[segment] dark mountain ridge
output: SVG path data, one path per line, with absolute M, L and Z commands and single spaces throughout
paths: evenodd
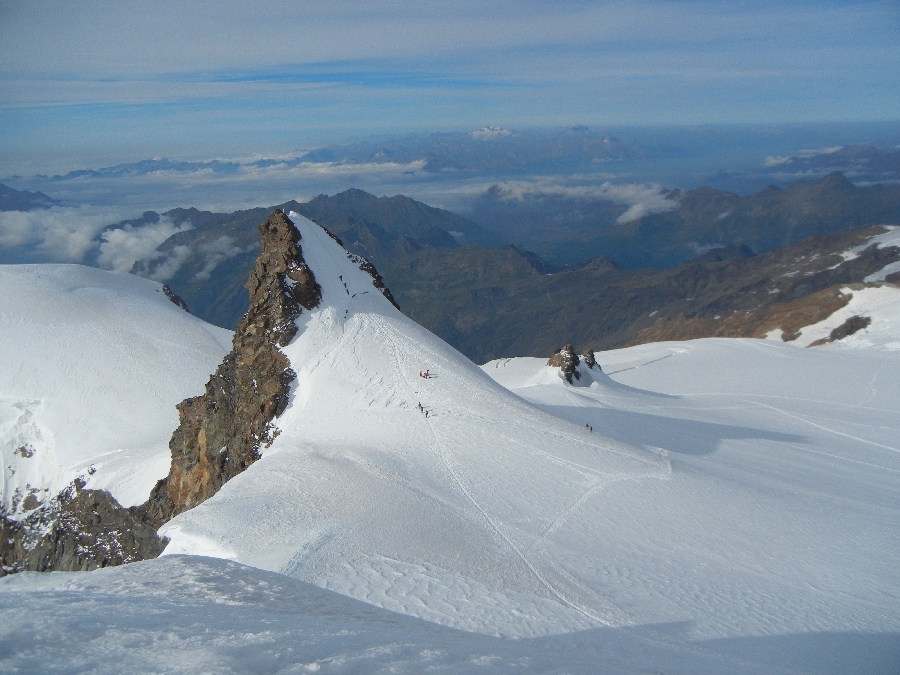
M 644 218 L 621 227 L 622 245 L 664 256 L 680 248 L 690 252 L 692 259 L 664 270 L 624 268 L 613 256 L 597 256 L 566 267 L 547 262 L 540 256 L 514 244 L 489 249 L 476 243 L 460 245 L 469 238 L 491 238 L 480 227 L 456 215 L 401 196 L 378 198 L 356 189 L 332 196 L 321 195 L 307 204 L 288 202 L 280 207 L 309 217 L 338 235 L 348 250 L 369 259 L 380 271 L 403 311 L 478 362 L 499 356 L 547 354 L 567 341 L 598 348 L 623 347 L 660 319 L 709 319 L 794 301 L 838 283 L 860 282 L 884 261 L 885 249 L 877 249 L 862 262 L 846 263 L 838 256 L 829 264 L 840 272 L 815 270 L 798 281 L 770 283 L 766 294 L 756 292 L 779 274 L 791 273 L 788 263 L 775 263 L 783 253 L 796 265 L 802 253 L 818 252 L 820 260 L 837 254 L 829 247 L 852 247 L 840 234 L 856 226 L 900 222 L 900 194 L 896 185 L 858 188 L 837 173 L 817 182 L 801 182 L 784 190 L 773 188 L 745 197 L 705 187 L 680 195 L 679 210 Z M 175 235 L 158 248 L 159 257 L 135 264 L 134 272 L 150 277 L 173 260 L 183 263 L 165 280 L 196 314 L 213 323 L 230 328 L 247 308 L 241 285 L 259 250 L 249 234 L 267 209 L 255 209 L 230 214 L 178 210 L 163 214 L 177 222 L 189 219 L 195 228 Z M 693 322 L 690 328 L 678 328 L 686 335 L 716 334 L 721 327 Z M 751 329 L 744 325 L 728 334 L 744 334 Z M 822 232 L 835 234 L 835 241 L 819 238 Z M 680 244 L 687 238 L 693 249 Z
M 742 244 L 759 253 L 797 242 L 810 235 L 841 232 L 876 224 L 900 222 L 900 185 L 875 185 L 859 188 L 838 171 L 815 181 L 799 181 L 784 189 L 773 186 L 747 197 L 703 186 L 680 195 L 678 208 L 667 212 L 651 214 L 630 222 L 612 227 L 598 234 L 585 232 L 580 238 L 532 248 L 552 262 L 571 261 L 581 256 L 607 255 L 623 268 L 653 267 L 661 269 L 682 263 L 711 248 Z
M 61 204 L 42 192 L 19 191 L 2 184 L 0 184 L 0 211 L 30 211 L 36 209 L 41 209 L 50 208 Z
M 567 342 L 605 350 L 657 340 L 705 337 L 757 337 L 782 326 L 790 336 L 798 328 L 825 318 L 839 306 L 827 302 L 820 307 L 806 308 L 809 322 L 797 325 L 785 315 L 796 308 L 789 305 L 828 290 L 834 296 L 841 285 L 857 283 L 900 258 L 900 247 L 870 246 L 850 261 L 841 254 L 888 230 L 882 227 L 870 227 L 848 233 L 812 236 L 797 243 L 754 256 L 741 246 L 713 251 L 703 257 L 666 270 L 623 270 L 603 256 L 551 274 L 542 274 L 512 246 L 486 251 L 472 246 L 450 251 L 427 250 L 395 263 L 385 275 L 403 311 L 478 362 L 509 356 L 546 356 Z

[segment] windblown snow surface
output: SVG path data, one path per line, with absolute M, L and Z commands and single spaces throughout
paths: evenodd
M 36 488 L 42 497 L 52 496 L 79 475 L 88 479 L 88 487 L 109 490 L 125 507 L 145 502 L 155 482 L 168 473 L 169 459 L 168 441 L 179 420 L 174 404 L 199 392 L 230 346 L 231 332 L 207 324 L 179 308 L 166 297 L 160 284 L 127 274 L 107 272 L 78 265 L 0 265 L 0 453 L 3 470 L 0 498 L 9 511 L 17 491 L 21 496 Z
M 14 672 L 669 673 L 893 673 L 900 667 L 900 442 L 900 351 L 878 346 L 856 349 L 836 344 L 810 350 L 761 340 L 711 340 L 653 344 L 597 355 L 606 374 L 582 367 L 578 386 L 569 386 L 541 359 L 503 359 L 479 368 L 393 308 L 326 232 L 294 213 L 303 251 L 323 290 L 323 304 L 298 318 L 300 333 L 284 350 L 298 375 L 290 404 L 278 422 L 281 433 L 263 457 L 204 504 L 175 518 L 160 530 L 171 541 L 161 559 L 88 573 L 20 574 L 0 581 L 0 670 Z

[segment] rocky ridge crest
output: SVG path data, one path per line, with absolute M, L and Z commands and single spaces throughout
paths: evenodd
M 245 285 L 250 295 L 251 307 L 236 328 L 232 349 L 209 380 L 203 395 L 187 399 L 178 405 L 180 423 L 170 442 L 172 461 L 169 475 L 155 487 L 145 508 L 151 522 L 160 525 L 176 515 L 201 503 L 216 493 L 223 484 L 260 458 L 260 446 L 271 444 L 277 432 L 271 423 L 286 409 L 291 382 L 297 377 L 280 348 L 286 346 L 298 331 L 295 320 L 303 310 L 316 308 L 321 300 L 321 290 L 302 254 L 299 231 L 281 210 L 276 210 L 260 227 L 262 251 Z
M 80 571 L 158 557 L 167 543 L 155 534 L 161 524 L 210 498 L 229 480 L 260 458 L 260 447 L 271 443 L 277 433 L 273 422 L 287 406 L 291 384 L 296 376 L 282 350 L 298 331 L 295 321 L 303 310 L 319 306 L 322 290 L 302 256 L 299 231 L 282 211 L 276 209 L 260 227 L 262 251 L 246 284 L 252 305 L 235 330 L 232 349 L 208 381 L 204 394 L 178 403 L 180 422 L 169 443 L 172 458 L 169 475 L 157 483 L 146 504 L 124 509 L 107 491 L 85 489 L 86 481 L 79 479 L 40 507 L 24 514 L 0 513 L 0 576 L 19 571 Z

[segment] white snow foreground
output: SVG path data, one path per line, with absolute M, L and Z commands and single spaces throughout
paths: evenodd
M 165 553 L 212 555 L 286 574 L 382 607 L 459 628 L 493 634 L 532 636 L 622 623 L 626 616 L 568 568 L 569 551 L 551 541 L 568 513 L 588 492 L 621 483 L 625 491 L 668 478 L 669 463 L 658 455 L 584 430 L 533 407 L 506 390 L 444 342 L 399 313 L 373 285 L 372 280 L 323 229 L 300 216 L 290 214 L 301 233 L 303 254 L 322 288 L 322 305 L 298 318 L 299 334 L 284 350 L 298 376 L 287 409 L 277 421 L 280 435 L 259 461 L 225 485 L 213 498 L 167 523 L 159 532 L 171 540 Z
M 179 420 L 175 405 L 186 397 L 197 394 L 230 347 L 231 332 L 209 325 L 179 308 L 164 295 L 161 284 L 127 274 L 107 272 L 79 265 L 4 265 L 0 267 L 0 447 L 3 471 L 0 498 L 7 511 L 15 511 L 35 489 L 34 498 L 44 501 L 81 475 L 91 488 L 106 489 L 125 507 L 145 502 L 155 482 L 169 473 L 168 441 Z
M 890 636 L 848 632 L 806 635 L 750 636 L 718 640 L 686 641 L 689 622 L 622 628 L 602 628 L 530 639 L 513 640 L 465 632 L 380 609 L 294 579 L 222 560 L 184 556 L 167 556 L 160 559 L 82 573 L 22 573 L 0 580 L 0 670 L 5 673 L 93 673 L 97 675 L 180 673 L 192 675 L 338 673 L 413 675 L 428 673 L 455 675 L 531 673 L 578 675 L 656 673 L 675 675 L 769 675 L 776 673 L 895 673 L 896 641 Z

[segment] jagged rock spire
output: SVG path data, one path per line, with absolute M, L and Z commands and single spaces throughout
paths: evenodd
M 169 475 L 158 483 L 145 507 L 152 523 L 162 524 L 174 516 L 203 502 L 217 492 L 222 485 L 258 459 L 260 446 L 271 443 L 276 433 L 271 423 L 287 406 L 290 383 L 296 378 L 288 360 L 279 348 L 287 345 L 297 332 L 296 319 L 303 310 L 315 308 L 321 300 L 321 289 L 303 258 L 298 230 L 282 211 L 276 210 L 260 227 L 262 251 L 246 284 L 251 299 L 251 307 L 236 328 L 232 349 L 209 381 L 203 395 L 185 400 L 177 406 L 181 421 L 170 442 L 172 461 Z
M 297 332 L 295 320 L 303 310 L 318 306 L 322 292 L 301 253 L 299 232 L 282 211 L 275 211 L 260 227 L 262 251 L 246 283 L 252 305 L 235 330 L 232 349 L 208 381 L 204 394 L 179 403 L 180 422 L 169 443 L 172 457 L 169 475 L 157 483 L 145 505 L 124 509 L 106 490 L 86 490 L 79 480 L 20 522 L 0 511 L 0 576 L 16 571 L 86 570 L 156 557 L 166 545 L 155 533 L 159 526 L 181 512 L 198 505 L 216 493 L 222 485 L 258 459 L 261 445 L 271 443 L 277 433 L 271 423 L 287 407 L 290 385 L 296 376 L 280 347 L 287 345 Z

